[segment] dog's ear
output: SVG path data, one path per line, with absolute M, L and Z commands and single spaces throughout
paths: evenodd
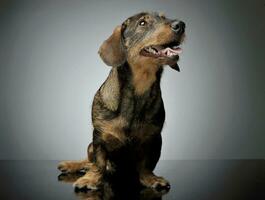
M 111 36 L 106 40 L 103 43 L 100 47 L 99 51 L 98 52 L 100 56 L 105 63 L 110 66 L 118 66 L 122 65 L 125 61 L 125 53 L 122 45 L 121 38 L 121 26 L 117 26 L 114 30 Z

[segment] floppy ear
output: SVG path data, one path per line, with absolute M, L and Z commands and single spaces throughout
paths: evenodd
M 121 26 L 117 26 L 114 30 L 111 36 L 106 40 L 103 43 L 100 47 L 99 51 L 98 52 L 100 56 L 105 63 L 110 66 L 118 66 L 124 63 L 125 61 L 125 54 L 121 41 Z

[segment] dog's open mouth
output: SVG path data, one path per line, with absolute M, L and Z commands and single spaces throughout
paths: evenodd
M 141 55 L 148 57 L 153 57 L 157 58 L 161 57 L 172 58 L 176 56 L 177 56 L 182 53 L 182 49 L 179 42 L 173 42 L 163 45 L 153 45 L 143 48 L 140 52 Z

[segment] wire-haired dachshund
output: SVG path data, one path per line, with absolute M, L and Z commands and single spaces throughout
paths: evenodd
M 59 164 L 58 169 L 65 173 L 74 173 L 80 171 L 85 171 L 84 175 L 75 181 L 74 187 L 81 188 L 95 189 L 99 188 L 105 178 L 125 169 L 126 167 L 126 172 L 133 173 L 137 176 L 139 181 L 143 186 L 153 188 L 169 188 L 169 182 L 162 177 L 156 176 L 153 171 L 159 159 L 162 145 L 161 133 L 165 118 L 165 112 L 163 102 L 161 95 L 160 81 L 163 70 L 163 66 L 167 65 L 179 72 L 179 67 L 177 63 L 180 54 L 182 50 L 180 46 L 184 38 L 185 26 L 184 22 L 174 19 L 168 19 L 164 15 L 153 12 L 143 12 L 130 17 L 120 25 L 116 27 L 110 37 L 104 41 L 99 50 L 99 55 L 106 64 L 112 67 L 107 78 L 95 94 L 92 107 L 93 139 L 87 150 L 87 159 L 80 161 L 66 161 Z

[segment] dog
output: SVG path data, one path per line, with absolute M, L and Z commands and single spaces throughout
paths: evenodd
M 149 188 L 169 188 L 170 184 L 165 178 L 155 175 L 153 171 L 160 157 L 162 142 L 161 133 L 165 118 L 165 110 L 161 94 L 160 81 L 164 66 L 168 65 L 175 70 L 180 71 L 178 64 L 179 55 L 182 51 L 180 46 L 184 40 L 185 34 L 185 23 L 182 21 L 165 17 L 165 15 L 155 12 L 142 12 L 128 18 L 120 25 L 115 28 L 111 36 L 103 42 L 98 52 L 104 63 L 112 67 L 107 78 L 95 94 L 92 107 L 93 139 L 92 143 L 88 145 L 86 160 L 76 161 L 66 161 L 59 163 L 58 168 L 62 173 L 75 173 L 81 171 L 85 171 L 84 175 L 76 180 L 73 184 L 75 188 L 84 188 L 95 190 L 99 188 L 103 183 L 105 178 L 111 176 L 119 171 L 124 171 L 123 175 L 133 174 L 142 186 Z

